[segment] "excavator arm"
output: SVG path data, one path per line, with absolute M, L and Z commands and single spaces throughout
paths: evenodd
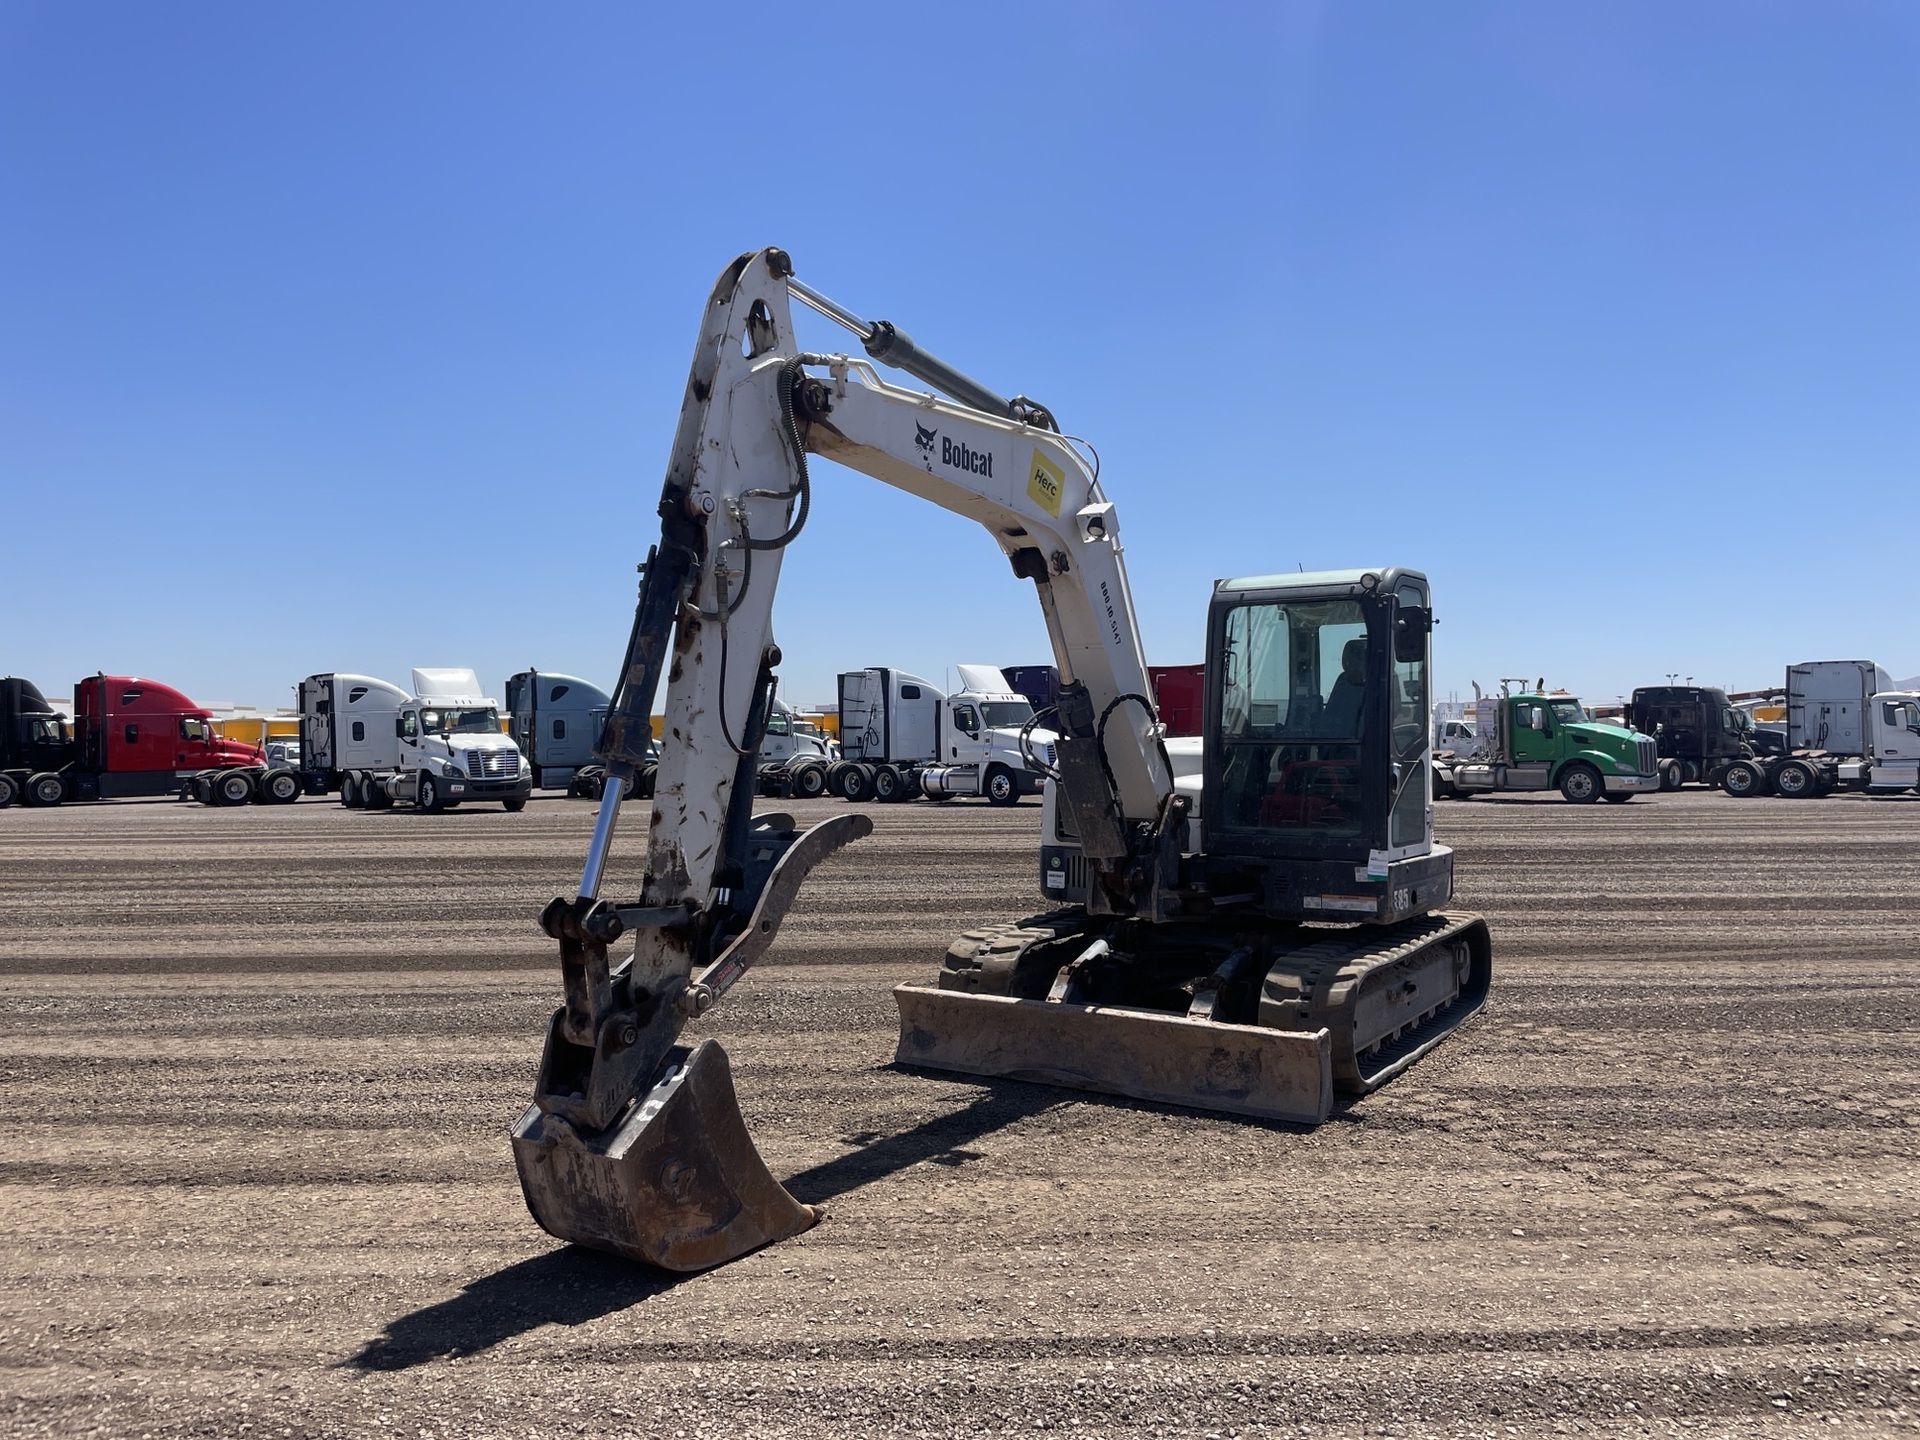
M 1157 724 L 1120 546 L 1118 517 L 1087 462 L 1039 405 L 1000 397 L 922 352 L 890 323 L 866 323 L 795 279 L 785 252 L 767 249 L 738 257 L 720 276 L 706 306 L 659 505 L 660 537 L 643 566 L 634 625 L 599 751 L 609 775 L 577 891 L 548 905 L 541 924 L 560 945 L 565 1002 L 551 1020 L 534 1102 L 514 1130 L 516 1158 L 531 1211 L 553 1233 L 674 1268 L 700 1268 L 804 1227 L 814 1218 L 766 1174 L 733 1108 L 730 1077 L 716 1042 L 680 1046 L 680 1028 L 714 1004 L 770 944 L 810 867 L 872 828 L 864 814 L 838 816 L 802 833 L 785 815 L 752 815 L 754 763 L 775 693 L 773 606 L 783 554 L 807 525 L 815 453 L 981 522 L 1038 596 L 1062 679 L 1054 762 L 1104 908 L 1123 915 L 1148 904 L 1181 836 L 1181 808 Z M 651 745 L 650 716 L 664 684 L 663 718 L 640 895 L 628 904 L 601 897 L 628 783 Z M 884 383 L 868 359 L 801 353 L 790 320 L 795 297 L 855 331 L 868 352 L 948 392 L 945 398 Z M 616 964 L 610 947 L 630 940 L 631 956 Z

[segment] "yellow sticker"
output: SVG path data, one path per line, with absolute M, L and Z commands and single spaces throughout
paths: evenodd
M 1059 516 L 1065 479 L 1063 470 L 1036 447 L 1033 453 L 1027 492 L 1031 499 L 1055 518 Z

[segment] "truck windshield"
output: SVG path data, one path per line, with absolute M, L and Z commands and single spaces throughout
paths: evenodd
M 34 744 L 55 745 L 63 745 L 68 742 L 69 736 L 64 718 L 57 717 L 33 717 L 30 722 L 29 738 Z
M 421 712 L 422 726 L 426 734 L 479 733 L 500 733 L 497 712 L 489 706 L 468 708 L 426 709 Z
M 1752 720 L 1748 712 L 1735 708 L 1729 708 L 1723 716 L 1726 729 L 1731 733 L 1743 734 L 1752 731 Z
M 985 725 L 989 728 L 1017 728 L 1025 724 L 1034 714 L 1031 704 L 1024 701 L 1010 701 L 992 702 L 980 702 L 979 708 Z
M 1547 707 L 1554 721 L 1560 723 L 1585 723 L 1591 721 L 1591 717 L 1579 700 L 1551 700 Z

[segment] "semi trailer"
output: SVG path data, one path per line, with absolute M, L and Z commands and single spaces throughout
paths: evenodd
M 173 687 L 141 677 L 94 674 L 73 684 L 73 719 L 69 726 L 33 683 L 13 676 L 0 681 L 0 712 L 6 733 L 0 755 L 0 807 L 20 799 L 33 806 L 51 806 L 71 801 L 197 793 L 216 804 L 287 803 L 299 798 L 299 777 L 291 767 L 270 765 L 262 749 L 220 736 L 209 711 Z
M 1558 789 L 1567 802 L 1588 803 L 1601 799 L 1617 803 L 1660 788 L 1655 739 L 1615 723 L 1595 720 L 1576 696 L 1503 677 L 1499 694 L 1476 699 L 1471 749 L 1467 753 L 1435 754 L 1431 758 L 1435 798 L 1466 798 L 1478 793 Z
M 1807 661 L 1788 667 L 1785 678 L 1786 730 L 1784 754 L 1756 754 L 1730 762 L 1722 772 L 1721 789 L 1737 799 L 1772 793 L 1785 798 L 1817 798 L 1838 790 L 1899 791 L 1920 788 L 1920 691 L 1895 689 L 1887 671 L 1870 660 Z

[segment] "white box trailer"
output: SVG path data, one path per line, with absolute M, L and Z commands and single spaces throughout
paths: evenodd
M 841 761 L 825 770 L 826 787 L 850 800 L 950 799 L 959 796 L 984 796 L 995 805 L 1010 805 L 1041 790 L 1055 732 L 1033 725 L 1034 709 L 1027 697 L 1014 690 L 999 667 L 964 663 L 955 667 L 963 688 L 949 694 L 922 677 L 890 667 L 871 667 L 839 675 Z
M 1872 661 L 1808 661 L 1788 667 L 1786 674 L 1786 753 L 1735 761 L 1726 768 L 1721 781 L 1725 793 L 1740 799 L 1772 792 L 1786 798 L 1817 798 L 1841 789 L 1889 792 L 1920 789 L 1920 692 L 1895 689 L 1887 671 Z

